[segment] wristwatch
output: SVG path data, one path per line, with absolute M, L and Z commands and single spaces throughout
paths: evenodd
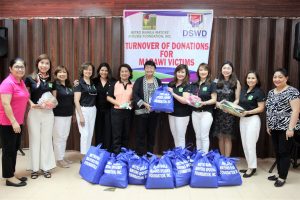
M 288 128 L 288 131 L 294 131 L 296 129 L 294 128 Z

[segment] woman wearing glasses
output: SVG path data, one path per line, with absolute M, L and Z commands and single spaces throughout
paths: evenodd
M 95 70 L 94 66 L 90 63 L 84 63 L 81 65 L 80 78 L 79 83 L 74 89 L 74 100 L 76 111 L 76 117 L 80 134 L 81 134 L 80 143 L 80 151 L 83 157 L 86 154 L 91 145 L 93 134 L 95 122 L 96 114 L 96 109 L 95 104 L 96 100 L 97 90 L 91 79 L 92 79 Z
M 2 144 L 3 145 L 2 152 L 2 175 L 6 180 L 6 186 L 14 186 L 16 187 L 25 186 L 27 178 L 25 177 L 20 178 L 15 175 L 15 170 L 17 154 L 21 141 L 22 130 L 22 126 L 27 103 L 29 99 L 29 94 L 24 83 L 22 79 L 25 74 L 25 64 L 24 60 L 20 58 L 16 58 L 11 61 L 9 69 L 10 73 L 8 77 L 3 81 L 0 87 L 0 97 L 1 101 L 0 106 L 0 129 Z

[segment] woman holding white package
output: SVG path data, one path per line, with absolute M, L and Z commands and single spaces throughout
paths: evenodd
M 81 66 L 79 83 L 74 89 L 74 100 L 76 111 L 76 117 L 80 134 L 81 135 L 80 140 L 80 151 L 83 157 L 87 152 L 90 148 L 93 136 L 95 122 L 96 116 L 96 105 L 95 107 L 96 102 L 97 90 L 92 80 L 93 76 L 94 76 L 95 70 L 94 66 L 90 63 L 83 63 Z
M 51 92 L 55 90 L 54 86 L 51 81 L 51 63 L 50 59 L 47 54 L 42 54 L 37 58 L 36 63 L 36 69 L 31 75 L 26 78 L 25 82 L 26 86 L 30 92 L 30 109 L 28 114 L 27 121 L 29 137 L 30 159 L 30 169 L 32 170 L 31 177 L 32 179 L 36 179 L 39 175 L 38 171 L 42 170 L 45 178 L 51 178 L 51 174 L 50 170 L 56 167 L 55 160 L 52 142 L 52 133 L 54 121 L 54 113 L 50 105 L 47 109 L 38 103 L 44 93 Z
M 58 103 L 57 107 L 53 109 L 54 115 L 53 139 L 53 146 L 54 150 L 55 158 L 57 162 L 57 166 L 64 168 L 68 168 L 72 161 L 67 160 L 64 156 L 65 156 L 66 145 L 70 130 L 72 117 L 74 110 L 74 93 L 71 82 L 69 78 L 69 73 L 66 67 L 62 66 L 57 66 L 54 72 L 54 82 L 56 90 L 52 93 L 57 99 Z
M 190 94 L 194 95 L 200 98 L 198 102 L 194 103 L 192 106 L 192 121 L 196 136 L 196 141 L 197 149 L 200 149 L 207 153 L 208 152 L 210 143 L 209 138 L 209 133 L 213 120 L 212 114 L 217 97 L 216 90 L 216 85 L 211 79 L 211 75 L 209 67 L 206 63 L 201 63 L 197 70 L 197 75 L 198 79 L 195 83 L 191 84 L 191 89 Z M 188 99 L 191 97 L 189 95 Z
M 189 91 L 190 87 L 189 82 L 189 73 L 188 66 L 183 64 L 179 64 L 175 69 L 174 74 L 174 79 L 168 85 L 168 89 L 172 94 L 174 98 L 174 112 L 169 114 L 168 116 L 171 132 L 173 136 L 175 147 L 180 147 L 184 148 L 186 144 L 185 143 L 185 138 L 186 132 L 190 117 L 191 112 L 191 108 L 187 105 L 187 101 L 185 97 Z
M 221 101 L 226 100 L 232 102 L 236 105 L 239 103 L 239 100 L 241 88 L 240 82 L 237 80 L 236 73 L 235 75 L 233 65 L 229 60 L 223 64 L 219 73 L 218 78 L 216 85 L 217 99 L 216 105 L 217 109 L 216 108 L 213 126 L 213 135 L 218 137 L 219 143 L 219 148 L 222 155 L 229 157 L 231 153 L 232 147 L 232 140 L 235 136 L 234 133 L 235 133 L 234 129 L 236 122 L 236 117 L 232 115 L 221 110 Z
M 260 118 L 258 114 L 264 112 L 264 102 L 265 97 L 264 93 L 260 88 L 260 79 L 258 73 L 254 71 L 251 71 L 247 73 L 245 80 L 245 86 L 242 90 L 240 96 L 239 105 L 246 110 L 242 113 L 243 117 L 240 118 L 240 129 L 242 144 L 245 156 L 248 166 L 248 170 L 240 170 L 244 173 L 243 177 L 246 178 L 250 177 L 256 172 L 257 164 L 256 148 L 256 144 L 258 140 L 261 126 L 261 122 Z

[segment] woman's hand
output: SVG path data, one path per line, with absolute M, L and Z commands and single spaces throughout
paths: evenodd
M 83 128 L 85 125 L 85 120 L 83 116 L 81 116 L 80 119 L 80 124 Z
M 168 90 L 173 96 L 174 90 L 173 92 L 173 88 L 169 87 L 168 86 Z
M 286 133 L 286 139 L 287 141 L 289 137 L 293 137 L 294 135 L 294 131 L 292 130 L 287 130 Z
M 42 109 L 42 108 L 39 104 L 35 104 L 33 102 L 30 106 L 32 107 L 30 108 L 38 109 Z
M 216 102 L 216 108 L 222 109 L 221 108 L 221 103 L 220 102 Z
M 242 118 L 243 117 L 249 114 L 249 111 L 245 111 L 241 113 Z
M 73 81 L 74 88 L 75 87 L 79 85 L 79 79 L 78 81 L 77 79 Z
M 16 121 L 15 120 L 12 124 L 12 127 L 15 133 L 21 133 L 21 128 L 18 122 Z
M 266 127 L 268 135 L 272 136 L 271 135 L 270 128 L 268 127 Z
M 143 104 L 148 111 L 151 111 L 151 107 L 148 103 L 144 102 L 144 104 Z

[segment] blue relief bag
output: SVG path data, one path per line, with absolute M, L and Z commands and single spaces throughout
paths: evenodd
M 147 179 L 149 167 L 149 160 L 148 160 L 146 155 L 139 157 L 138 155 L 134 155 L 129 159 L 128 166 L 128 182 L 129 184 L 138 185 L 145 185 Z
M 239 172 L 237 168 L 235 162 L 236 164 L 237 159 L 224 157 L 225 156 L 221 156 L 218 161 L 217 167 L 219 172 L 218 177 L 218 185 L 221 186 L 233 186 L 240 185 L 242 184 L 242 180 Z
M 147 180 L 145 186 L 148 189 L 155 189 L 170 188 L 174 188 L 174 178 L 172 169 L 172 165 L 170 160 L 168 156 L 163 155 L 160 159 L 157 156 L 153 155 L 150 159 L 150 162 L 148 175 Z
M 151 98 L 150 107 L 151 105 L 151 110 L 155 111 L 159 111 L 171 113 L 174 111 L 174 102 L 172 94 L 168 91 L 168 87 L 166 86 L 161 86 L 156 89 Z
M 103 173 L 105 166 L 110 155 L 111 154 L 104 149 L 101 149 L 101 144 L 96 147 L 92 145 L 83 159 L 79 172 L 80 176 L 85 180 L 91 183 L 96 184 L 100 181 L 99 180 Z
M 218 186 L 218 179 L 216 166 L 214 164 L 202 151 L 198 151 L 195 157 L 194 158 L 191 177 L 190 186 L 194 188 L 217 188 Z
M 99 184 L 105 186 L 115 187 L 122 188 L 126 188 L 128 185 L 128 176 L 127 163 L 117 157 L 113 154 L 112 155 L 108 160 L 104 170 L 104 173 L 100 179 Z
M 170 157 L 172 165 L 174 177 L 175 185 L 175 187 L 179 187 L 187 185 L 190 183 L 191 173 L 192 170 L 190 160 L 190 152 L 186 149 L 180 148 L 182 147 L 176 147 L 178 148 L 174 148 L 173 150 L 166 153 L 167 156 Z

